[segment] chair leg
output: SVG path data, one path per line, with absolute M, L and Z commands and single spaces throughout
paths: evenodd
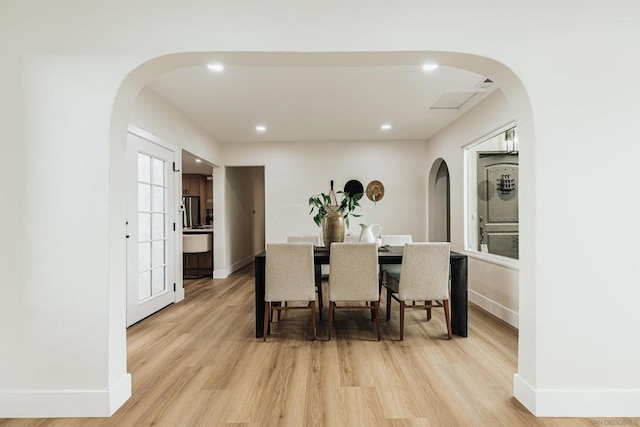
M 387 322 L 390 321 L 391 311 L 391 299 L 392 299 L 391 295 L 391 291 L 388 289 L 386 289 L 386 320 Z
M 323 300 L 322 279 L 321 266 L 317 265 L 315 268 L 315 279 L 318 296 L 319 318 L 321 321 L 322 319 Z
M 380 341 L 381 337 L 381 331 L 379 315 L 379 300 L 374 302 L 375 312 L 375 318 L 377 334 L 377 340 Z
M 332 327 L 334 311 L 335 302 L 330 301 L 329 304 L 329 312 L 328 331 L 328 340 L 330 341 L 331 339 Z
M 269 302 L 265 302 L 264 322 L 263 331 L 263 341 L 266 342 L 269 324 L 270 310 L 271 312 L 270 304 Z
M 319 305 L 319 319 L 322 320 L 323 297 L 322 284 L 322 282 L 320 281 L 317 288 Z
M 447 329 L 448 339 L 452 339 L 452 332 L 450 315 L 449 308 L 449 301 L 448 299 L 443 301 L 445 315 L 445 319 L 447 327 Z
M 430 321 L 432 316 L 432 312 L 431 308 L 426 308 L 427 314 L 427 321 Z M 431 300 L 427 300 L 426 303 L 427 305 L 431 305 L 433 301 Z
M 315 341 L 317 338 L 316 317 L 315 302 L 316 301 L 311 301 L 310 300 L 309 305 L 311 309 L 311 320 L 312 326 L 313 340 Z
M 404 327 L 405 307 L 405 301 L 400 301 L 400 341 L 404 340 L 403 339 L 404 333 Z

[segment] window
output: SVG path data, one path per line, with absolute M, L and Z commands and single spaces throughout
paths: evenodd
M 518 144 L 516 128 L 513 124 L 465 147 L 466 183 L 467 181 L 466 197 L 467 207 L 465 249 L 515 259 L 519 259 L 519 231 L 518 198 L 519 177 Z

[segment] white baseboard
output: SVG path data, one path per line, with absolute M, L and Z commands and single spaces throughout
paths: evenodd
M 110 395 L 110 411 L 109 416 L 116 412 L 132 395 L 132 379 L 131 374 L 127 373 L 113 386 Z M 183 299 L 184 297 L 184 289 L 183 291 Z
M 177 289 L 176 290 L 174 298 L 174 302 L 176 303 L 181 301 L 184 300 L 185 296 L 185 292 L 183 287 L 181 287 Z
M 249 256 L 242 259 L 242 260 L 238 261 L 231 265 L 231 269 L 230 267 L 231 272 L 234 272 L 254 262 L 256 253 L 253 255 Z
M 624 421 L 620 418 L 640 417 L 640 389 L 601 389 L 597 390 L 583 389 L 535 389 L 517 374 L 514 374 L 514 396 L 530 411 L 537 417 L 597 417 L 616 418 L 616 424 L 621 426 Z
M 226 269 L 217 269 L 213 271 L 213 278 L 216 279 L 223 279 L 228 277 L 229 273 L 230 272 Z
M 0 418 L 54 418 L 77 417 L 110 417 L 131 395 L 131 374 L 126 374 L 109 390 L 40 390 L 0 391 Z
M 513 393 L 515 398 L 533 414 L 536 415 L 536 396 L 535 389 L 518 374 L 514 374 L 513 379 Z
M 468 299 L 472 302 L 500 319 L 517 328 L 519 324 L 519 315 L 514 311 L 482 295 L 471 290 L 468 290 Z

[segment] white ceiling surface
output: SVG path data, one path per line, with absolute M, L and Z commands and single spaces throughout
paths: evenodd
M 182 174 L 196 174 L 207 175 L 211 176 L 213 173 L 213 166 L 209 163 L 199 158 L 193 154 L 185 150 L 182 150 Z M 196 160 L 200 160 L 199 162 Z
M 226 65 L 223 72 L 211 72 L 205 65 L 180 68 L 160 76 L 149 84 L 150 88 L 222 143 L 272 141 L 368 141 L 427 140 L 452 123 L 496 87 L 482 88 L 483 76 L 458 68 L 442 66 L 434 71 L 422 71 L 420 62 L 413 65 L 328 65 L 316 64 L 312 66 L 270 65 Z M 267 126 L 266 132 L 260 133 L 255 130 L 256 125 Z M 379 128 L 384 123 L 392 124 L 392 129 L 384 131 Z

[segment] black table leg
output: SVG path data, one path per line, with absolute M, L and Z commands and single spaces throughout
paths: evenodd
M 467 257 L 451 259 L 451 282 L 452 280 L 450 306 L 451 304 L 451 324 L 453 334 L 464 337 L 468 336 L 467 324 L 468 310 L 467 268 Z
M 255 302 L 256 320 L 255 318 L 256 326 L 256 338 L 263 337 L 265 301 L 264 302 L 265 292 L 265 265 L 266 257 L 255 257 Z

